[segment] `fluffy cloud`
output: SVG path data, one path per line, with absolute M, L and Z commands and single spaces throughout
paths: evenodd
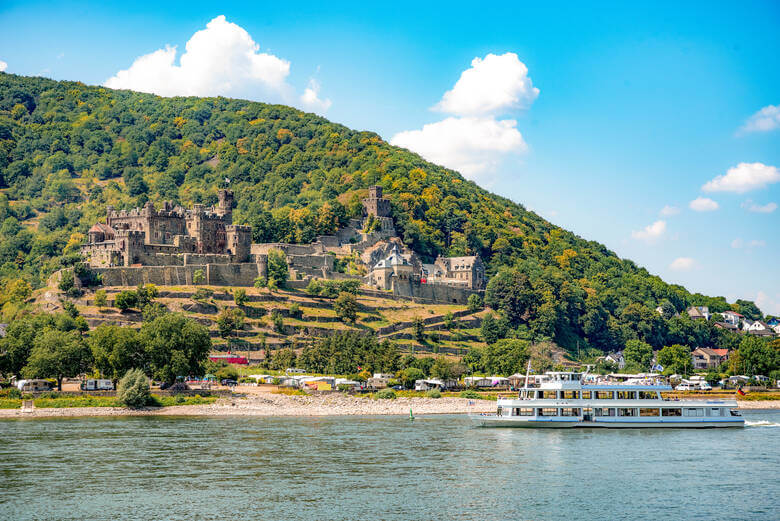
M 316 112 L 325 112 L 330 107 L 332 103 L 330 99 L 320 99 L 319 95 L 320 85 L 316 80 L 311 79 L 308 86 L 304 91 L 300 98 L 301 103 L 307 108 Z
M 634 239 L 641 240 L 648 242 L 652 242 L 660 238 L 666 232 L 666 222 L 662 220 L 658 220 L 639 231 L 632 231 L 631 235 Z
M 484 59 L 477 57 L 472 60 L 471 67 L 463 72 L 453 88 L 445 93 L 442 99 L 433 109 L 438 111 L 461 116 L 478 116 L 490 114 L 498 114 L 510 109 L 527 108 L 537 97 L 540 89 L 533 87 L 526 65 L 519 60 L 517 54 L 509 52 L 502 55 L 488 54 Z
M 758 240 L 754 239 L 746 243 L 740 238 L 734 239 L 731 244 L 731 247 L 735 249 L 748 248 L 755 248 L 762 247 L 766 246 L 766 241 L 762 240 Z
M 780 128 L 780 105 L 768 105 L 751 116 L 740 129 L 743 132 L 762 132 L 771 131 Z
M 686 271 L 691 269 L 695 267 L 696 263 L 694 259 L 689 257 L 678 257 L 670 264 L 669 268 L 675 271 Z
M 663 216 L 667 217 L 676 215 L 680 213 L 680 209 L 675 206 L 674 206 L 667 205 L 662 208 L 660 212 L 659 212 L 661 216 Z
M 7 63 L 1 60 L 0 61 L 0 72 L 4 72 L 7 68 Z
M 741 163 L 736 166 L 729 169 L 725 175 L 720 175 L 703 185 L 702 190 L 709 192 L 723 192 L 744 193 L 752 190 L 761 189 L 773 183 L 780 182 L 780 171 L 775 167 L 758 163 Z
M 775 211 L 778 207 L 777 203 L 771 202 L 764 205 L 760 205 L 755 203 L 751 200 L 746 200 L 741 206 L 751 212 L 758 213 L 771 213 Z
M 471 67 L 463 72 L 453 88 L 445 93 L 441 101 L 432 109 L 454 115 L 437 122 L 424 125 L 422 129 L 402 131 L 393 136 L 390 141 L 393 145 L 404 147 L 419 154 L 428 160 L 459 171 L 467 177 L 473 177 L 494 171 L 507 155 L 526 152 L 528 147 L 514 119 L 497 119 L 505 111 L 528 107 L 538 95 L 539 90 L 532 85 L 527 68 L 513 52 L 500 55 L 489 54 L 484 58 L 473 58 Z
M 755 299 L 755 303 L 764 313 L 774 315 L 780 315 L 780 293 L 776 294 L 774 298 L 762 291 L 759 291 Z
M 324 111 L 330 106 L 330 101 L 319 99 L 319 85 L 311 83 L 300 98 L 296 98 L 293 88 L 286 82 L 290 72 L 290 62 L 271 54 L 260 52 L 260 48 L 247 31 L 236 24 L 227 21 L 223 14 L 209 21 L 205 29 L 195 32 L 186 44 L 177 64 L 177 47 L 168 46 L 137 58 L 128 69 L 121 70 L 103 84 L 107 87 L 153 93 L 164 96 L 229 96 L 269 102 L 279 102 L 293 104 L 298 100 L 306 109 Z
M 465 175 L 471 177 L 478 175 L 495 166 L 498 155 L 514 152 L 523 152 L 528 148 L 517 128 L 514 120 L 497 120 L 490 118 L 459 118 L 451 117 L 435 123 L 424 125 L 422 129 L 401 132 L 395 135 L 390 142 L 394 145 L 404 147 L 417 153 L 431 161 L 459 171 Z
M 717 210 L 719 206 L 717 202 L 711 199 L 703 197 L 699 197 L 689 202 L 689 207 L 693 210 L 699 212 L 704 212 Z

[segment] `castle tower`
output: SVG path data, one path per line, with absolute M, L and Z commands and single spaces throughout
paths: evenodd
M 367 215 L 372 215 L 376 217 L 390 217 L 391 214 L 390 201 L 383 197 L 382 187 L 378 186 L 370 186 L 368 197 L 362 200 L 363 205 Z
M 225 227 L 226 243 L 226 250 L 230 252 L 233 256 L 233 261 L 240 263 L 248 262 L 251 248 L 251 227 L 239 225 L 228 225 Z
M 219 202 L 216 208 L 216 213 L 224 218 L 226 224 L 232 224 L 232 208 L 234 199 L 233 192 L 225 189 L 218 190 L 218 196 Z

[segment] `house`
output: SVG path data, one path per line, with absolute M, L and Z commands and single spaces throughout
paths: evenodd
M 773 338 L 776 334 L 774 330 L 770 329 L 755 329 L 747 331 L 747 333 L 754 336 L 765 338 Z
M 730 357 L 730 353 L 728 349 L 712 349 L 712 351 L 716 353 L 721 359 L 721 363 L 728 361 L 729 357 Z
M 616 352 L 607 354 L 604 358 L 605 361 L 610 362 L 617 365 L 618 369 L 625 369 L 625 360 L 623 356 L 622 351 L 618 351 Z
M 749 331 L 750 328 L 754 322 L 748 318 L 744 318 L 742 321 L 742 330 L 745 332 Z
M 732 323 L 726 322 L 715 322 L 714 327 L 725 330 L 737 332 L 739 331 L 739 329 L 738 325 Z
M 773 329 L 776 334 L 780 335 L 780 323 L 776 324 L 777 325 L 772 326 Z
M 695 370 L 708 370 L 717 368 L 722 362 L 722 357 L 714 349 L 698 347 L 692 353 L 693 366 Z
M 403 256 L 396 243 L 390 253 L 386 258 L 382 259 L 373 266 L 368 278 L 368 284 L 384 290 L 392 290 L 394 280 L 408 280 L 412 278 L 414 268 L 407 258 Z
M 723 319 L 724 317 L 724 322 L 737 326 L 739 325 L 740 321 L 744 319 L 744 316 L 739 313 L 730 310 L 722 313 Z
M 456 383 L 455 381 L 449 380 L 445 381 L 440 379 L 425 379 L 421 380 L 416 380 L 414 388 L 417 391 L 426 391 L 434 389 L 443 390 L 453 387 L 455 387 Z
M 767 325 L 768 325 L 773 328 L 777 326 L 780 326 L 780 319 L 776 317 L 772 317 L 766 321 Z
M 691 319 L 698 319 L 709 320 L 711 315 L 707 306 L 691 306 L 687 311 Z
M 506 386 L 510 385 L 510 378 L 498 376 L 474 376 L 463 378 L 465 387 L 488 388 Z
M 421 279 L 425 279 L 427 283 L 435 283 L 468 288 L 469 289 L 480 290 L 485 289 L 486 283 L 485 268 L 479 256 L 465 256 L 463 257 L 438 257 L 435 261 L 433 265 L 423 264 L 421 271 Z

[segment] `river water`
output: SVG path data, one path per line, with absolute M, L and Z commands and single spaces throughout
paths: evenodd
M 744 411 L 749 424 L 745 429 L 677 430 L 538 430 L 473 428 L 464 416 L 394 417 L 269 418 L 265 417 L 126 417 L 0 420 L 0 520 L 250 519 L 293 520 L 397 519 L 408 520 L 617 520 L 621 519 L 708 520 L 780 520 L 780 411 Z

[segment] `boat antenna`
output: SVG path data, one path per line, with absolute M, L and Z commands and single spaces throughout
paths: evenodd
M 527 366 L 524 388 L 528 389 L 528 381 L 531 368 L 531 362 L 530 358 L 529 358 Z

